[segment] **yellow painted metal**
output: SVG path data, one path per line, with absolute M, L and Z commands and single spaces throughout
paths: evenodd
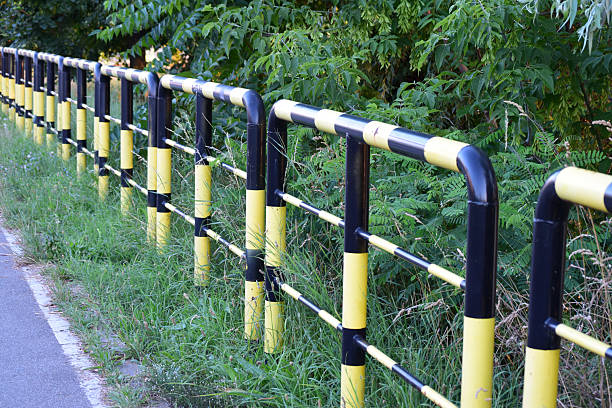
M 280 207 L 266 206 L 266 242 L 265 261 L 266 265 L 279 267 L 281 264 L 282 256 L 286 250 L 286 206 Z
M 523 408 L 556 408 L 557 404 L 557 394 L 559 363 L 560 353 L 560 349 L 548 350 L 540 350 L 527 347 L 525 359 L 525 372 L 524 379 L 525 383 L 523 393 Z
M 335 111 L 326 109 L 322 109 L 315 114 L 314 120 L 316 128 L 324 132 L 336 135 L 335 127 L 335 123 L 338 118 L 343 113 Z
M 194 236 L 194 284 L 197 286 L 202 286 L 207 285 L 209 279 L 210 269 L 210 237 L 204 237 Z
M 424 386 L 421 390 L 421 393 L 438 406 L 442 408 L 457 408 L 457 406 L 449 401 L 435 390 L 428 386 Z
M 256 340 L 260 338 L 260 322 L 262 315 L 264 303 L 264 281 L 245 281 L 245 308 L 244 312 L 245 316 L 245 331 L 244 335 L 247 340 Z
M 156 207 L 147 207 L 147 242 L 152 243 L 156 242 L 156 216 L 157 212 Z
M 563 324 L 558 324 L 555 329 L 557 335 L 578 345 L 590 351 L 603 357 L 606 357 L 606 352 L 611 346 L 601 341 Z
M 25 131 L 28 136 L 32 134 L 33 126 L 33 120 L 32 116 L 28 116 L 28 114 L 33 115 L 32 107 L 33 109 L 33 92 L 32 94 L 33 88 L 30 86 L 26 86 L 25 89 L 25 104 L 24 104 L 26 112 L 25 113 Z
M 246 189 L 246 249 L 264 249 L 264 243 L 265 221 L 264 222 L 266 208 L 265 203 L 265 190 L 252 190 Z
M 367 283 L 368 253 L 350 253 L 344 252 L 343 281 L 342 324 L 344 328 L 355 329 L 361 329 L 366 327 L 366 313 Z
M 612 176 L 574 167 L 567 167 L 559 172 L 555 181 L 555 190 L 557 194 L 561 199 L 602 211 L 608 212 L 604 202 L 604 197 L 606 189 L 612 184 Z
M 464 317 L 463 353 L 461 395 L 461 406 L 475 408 L 488 408 L 492 406 L 493 383 L 494 327 L 495 329 L 495 318 L 476 318 Z
M 160 250 L 166 247 L 169 238 L 170 232 L 170 226 L 171 212 L 156 212 L 156 240 L 157 246 Z
M 363 408 L 365 405 L 364 401 L 365 385 L 365 365 L 357 366 L 350 366 L 342 364 L 341 367 L 341 408 Z
M 469 145 L 465 143 L 439 137 L 433 137 L 427 141 L 424 148 L 424 154 L 426 161 L 434 165 L 458 172 L 457 161 L 457 157 L 461 149 Z
M 283 309 L 284 307 L 283 302 L 275 302 L 265 301 L 265 327 L 264 350 L 265 353 L 277 353 L 281 351 L 283 344 L 284 322 Z
M 427 269 L 429 273 L 459 288 L 461 287 L 461 283 L 465 280 L 458 275 L 457 275 L 438 265 L 434 264 L 430 264 Z
M 99 118 L 96 116 L 94 116 L 93 137 L 93 146 L 94 152 L 98 152 L 99 150 L 98 143 L 99 145 L 99 136 L 98 138 L 99 130 Z M 99 163 L 97 163 L 94 159 L 94 170 L 96 175 L 100 174 L 99 173 Z
M 211 169 L 209 165 L 195 165 L 195 217 L 204 218 L 211 216 L 211 200 L 212 202 L 211 186 L 212 178 L 211 173 Z
M 366 350 L 368 354 L 374 358 L 379 362 L 385 366 L 386 368 L 391 369 L 397 362 L 385 354 L 373 345 L 369 345 Z
M 76 135 L 77 141 L 81 141 L 86 140 L 86 110 L 81 108 L 76 110 L 77 116 L 77 122 Z M 86 171 L 86 156 L 84 152 L 77 152 L 77 174 L 79 175 Z
M 365 125 L 363 132 L 363 136 L 364 142 L 371 146 L 374 146 L 386 150 L 390 150 L 388 143 L 388 139 L 391 132 L 398 127 L 396 126 L 376 121 L 371 121 Z
M 103 176 L 99 176 L 98 179 L 98 191 L 99 197 L 101 200 L 105 200 L 108 193 L 109 185 L 109 178 L 108 174 Z

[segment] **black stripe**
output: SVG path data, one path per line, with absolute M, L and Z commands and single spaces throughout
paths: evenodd
M 245 281 L 255 281 L 260 282 L 264 281 L 264 270 L 265 272 L 263 251 L 259 249 L 246 249 L 245 253 L 247 258 L 247 268 L 245 272 Z
M 215 87 L 213 91 L 213 95 L 215 99 L 229 103 L 231 103 L 230 95 L 231 91 L 232 91 L 237 88 L 231 86 L 220 84 Z
M 85 140 L 77 140 L 77 153 L 81 153 L 83 152 L 83 148 L 86 148 L 87 146 L 87 141 Z
M 424 148 L 426 143 L 432 136 L 423 133 L 412 131 L 402 128 L 397 128 L 390 132 L 388 139 L 388 145 L 390 150 L 397 153 L 423 161 L 425 161 Z
M 99 170 L 99 177 L 106 176 L 110 175 L 109 174 L 109 173 L 108 169 L 101 167 Z
M 121 169 L 121 186 L 124 187 L 132 187 L 128 182 L 128 180 L 132 178 L 133 174 L 133 169 L 129 168 L 131 169 Z
M 361 344 L 357 340 L 365 339 L 366 328 L 358 329 L 350 329 L 343 327 L 342 334 L 342 352 L 341 361 L 343 365 L 357 366 L 361 366 L 365 365 L 365 354 Z M 359 347 L 355 347 L 356 344 Z
M 343 114 L 339 116 L 334 126 L 337 134 L 341 136 L 346 136 L 347 134 L 352 136 L 358 138 L 358 140 L 363 141 L 363 129 L 367 123 L 372 121 L 363 118 L 347 114 Z
M 316 314 L 318 314 L 322 309 L 320 308 L 315 304 L 310 301 L 310 300 L 303 296 L 299 296 L 297 300 L 298 300 Z
M 314 128 L 316 128 L 315 123 L 314 117 L 316 113 L 323 109 L 299 103 L 294 105 L 290 114 L 290 116 L 293 122 Z
M 410 385 L 417 389 L 417 390 L 421 391 L 425 385 L 418 379 L 408 372 L 408 371 L 398 364 L 392 365 L 392 372 L 397 375 Z
M 147 206 L 150 207 L 156 208 L 157 206 L 157 194 L 155 190 L 148 190 L 147 193 Z M 96 155 L 97 157 L 97 153 L 96 151 Z
M 604 196 L 604 205 L 608 212 L 612 213 L 612 183 L 610 184 L 609 184 L 605 191 Z
M 206 218 L 199 217 L 195 217 L 194 236 L 199 237 L 208 237 L 208 236 L 205 231 L 209 228 L 210 222 L 210 217 L 204 217 Z
M 606 350 L 605 354 L 605 357 L 611 360 L 612 360 L 612 347 L 610 347 Z
M 266 265 L 265 267 L 266 277 L 265 282 L 265 286 L 266 300 L 272 302 L 277 302 L 282 301 L 280 294 L 280 288 L 278 276 L 280 275 L 280 271 L 277 267 Z
M 300 203 L 299 207 L 316 215 L 318 215 L 321 211 L 321 210 L 305 202 L 301 202 L 303 203 Z
M 165 207 L 164 203 L 170 203 L 171 197 L 171 193 L 167 193 L 165 194 L 157 192 L 157 212 L 160 213 L 167 213 L 171 211 Z

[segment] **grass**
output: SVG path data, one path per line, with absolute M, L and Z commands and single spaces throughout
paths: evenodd
M 224 248 L 214 245 L 210 286 L 202 290 L 192 286 L 192 227 L 173 216 L 171 240 L 166 251 L 161 255 L 145 241 L 145 199 L 134 192 L 133 213 L 126 217 L 120 216 L 118 179 L 111 179 L 111 192 L 105 203 L 98 200 L 95 177 L 90 171 L 77 180 L 74 157 L 66 164 L 53 151 L 37 146 L 17 132 L 3 116 L 0 120 L 0 201 L 7 223 L 21 230 L 28 257 L 32 262 L 53 264 L 47 271 L 55 283 L 58 304 L 68 316 L 112 385 L 111 399 L 118 407 L 141 406 L 160 394 L 177 406 L 322 407 L 338 406 L 340 336 L 299 304 L 289 300 L 286 306 L 286 348 L 275 358 L 264 355 L 259 345 L 248 345 L 242 338 L 243 264 Z M 402 278 L 389 283 L 370 278 L 368 305 L 368 341 L 395 358 L 420 379 L 453 401 L 459 401 L 461 368 L 462 294 L 410 268 Z M 288 250 L 285 280 L 336 317 L 341 316 L 341 232 L 299 212 L 290 209 L 288 220 Z M 516 288 L 502 278 L 499 283 L 500 311 L 496 350 L 495 407 L 517 406 L 520 402 L 525 306 L 524 288 Z M 240 247 L 244 244 L 244 187 L 241 181 L 215 168 L 213 188 L 213 228 Z M 366 402 L 370 406 L 417 407 L 430 405 L 424 397 L 395 378 L 387 369 L 367 359 Z M 192 158 L 174 153 L 173 202 L 190 214 L 193 207 L 193 183 Z M 610 369 L 574 350 L 571 355 L 592 367 L 586 382 L 596 387 Z M 131 377 L 121 374 L 121 364 L 131 360 L 137 360 L 144 366 L 141 385 L 135 388 Z M 231 140 L 224 159 L 243 166 L 240 153 L 244 148 L 237 137 Z M 182 120 L 176 138 L 190 137 L 188 121 Z M 110 347 L 105 334 L 112 332 L 122 346 Z M 575 395 L 570 386 L 560 395 L 565 404 Z M 403 292 L 405 282 L 419 286 L 418 292 Z M 137 181 L 144 186 L 143 167 L 135 169 Z M 111 148 L 112 161 L 118 156 L 116 143 Z

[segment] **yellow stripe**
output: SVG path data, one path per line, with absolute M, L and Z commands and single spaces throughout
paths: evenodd
M 556 325 L 555 331 L 557 335 L 578 345 L 590 351 L 603 357 L 606 357 L 606 352 L 611 346 L 605 343 L 563 324 Z
M 320 218 L 334 225 L 339 226 L 342 219 L 326 211 L 320 211 L 318 215 Z
M 265 190 L 250 190 L 246 189 L 246 249 L 264 249 L 265 215 Z
M 341 408 L 362 408 L 365 406 L 364 401 L 365 379 L 365 366 L 348 366 L 343 364 L 341 367 Z
M 109 180 L 109 176 L 99 176 L 98 179 L 98 188 L 99 198 L 104 201 L 108 193 Z
M 369 238 L 368 242 L 369 242 L 373 245 L 389 253 L 394 254 L 394 251 L 398 248 L 400 248 L 398 246 L 382 238 L 375 235 L 371 235 Z
M 392 368 L 397 362 L 372 345 L 369 345 L 366 350 L 368 354 L 372 356 L 374 358 L 379 362 L 389 369 L 393 369 Z
M 167 194 L 171 193 L 171 149 L 167 148 L 157 148 L 157 189 L 158 193 L 163 194 Z
M 65 130 L 70 130 L 71 128 L 71 107 L 70 102 L 66 101 L 65 100 L 62 104 L 62 129 Z
M 376 121 L 372 121 L 367 123 L 363 131 L 363 136 L 364 142 L 371 146 L 381 148 L 386 150 L 390 150 L 388 143 L 389 134 L 399 126 L 392 125 L 385 123 Z
M 86 163 L 87 159 L 85 154 L 84 152 L 81 152 L 77 153 L 77 175 L 81 174 L 85 171 L 86 167 Z
M 282 284 L 281 287 L 282 290 L 294 299 L 297 300 L 301 295 L 302 294 L 290 286 L 286 284 Z
M 17 84 L 16 87 L 16 93 L 15 98 L 17 105 L 22 106 L 23 106 L 24 102 L 24 90 L 25 92 L 24 85 L 22 84 Z
M 608 212 L 604 204 L 604 197 L 606 189 L 612 182 L 612 176 L 600 173 L 590 171 L 574 167 L 567 167 L 558 173 L 555 183 L 555 190 L 557 194 L 561 199 L 602 211 Z
M 48 148 L 50 148 L 52 145 L 55 139 L 55 135 L 51 133 L 47 133 L 46 136 L 46 143 Z
M 31 110 L 33 106 L 33 96 L 32 91 L 33 93 L 33 88 L 28 86 L 26 86 L 25 93 L 25 109 L 27 110 Z
M 297 207 L 299 207 L 303 202 L 303 201 L 289 194 L 285 193 L 282 195 L 282 199 L 288 203 L 289 203 Z
M 68 160 L 70 159 L 71 153 L 71 144 L 67 143 L 63 144 L 63 142 L 61 148 L 62 156 L 63 160 L 67 161 Z
M 170 226 L 171 212 L 158 212 L 156 215 L 156 238 L 157 246 L 160 250 L 167 245 L 170 232 Z
M 434 165 L 455 171 L 459 171 L 457 165 L 457 156 L 461 149 L 468 145 L 468 144 L 439 137 L 433 137 L 427 141 L 424 147 L 424 154 L 426 161 Z
M 41 126 L 37 126 L 35 130 L 35 141 L 38 145 L 42 145 L 43 144 L 45 128 Z
M 207 284 L 209 278 L 210 268 L 210 238 L 206 237 L 202 237 L 194 236 L 194 284 L 197 286 L 203 286 Z
M 200 88 L 202 93 L 206 98 L 210 99 L 214 99 L 214 92 L 215 88 L 220 84 L 213 82 L 205 82 Z
M 47 95 L 46 98 L 46 121 L 49 122 L 54 122 L 55 120 L 55 96 L 51 95 Z
M 281 266 L 282 257 L 286 250 L 286 207 L 280 207 L 266 206 L 266 228 L 265 235 L 266 239 L 265 258 L 266 265 L 273 266 Z
M 9 78 L 9 99 L 15 99 L 15 82 L 14 78 Z
M 294 106 L 298 103 L 290 100 L 283 99 L 278 101 L 274 105 L 274 111 L 276 116 L 280 119 L 286 121 L 293 122 L 291 118 L 291 112 Z
M 457 408 L 457 406 L 452 403 L 440 394 L 428 386 L 424 386 L 421 390 L 421 393 L 425 396 L 430 400 L 440 407 L 445 408 Z
M 98 147 L 99 157 L 108 158 L 109 154 L 110 146 L 110 135 L 109 137 L 110 123 L 108 122 L 99 122 Z
M 523 400 L 522 408 L 557 408 L 557 392 L 560 350 L 539 350 L 526 347 L 525 366 Z
M 484 319 L 476 318 L 464 317 L 463 356 L 461 394 L 461 406 L 479 408 L 487 408 L 491 407 L 492 397 L 492 389 L 494 341 L 495 318 L 489 318 Z
M 211 216 L 211 179 L 212 181 L 210 165 L 195 165 L 195 217 L 204 218 Z
M 77 140 L 86 140 L 86 121 L 87 111 L 84 109 L 77 109 Z
M 344 252 L 343 279 L 343 289 L 342 324 L 344 328 L 353 329 L 360 329 L 366 327 L 366 313 L 367 283 L 368 253 L 350 253 Z
M 265 327 L 264 350 L 265 353 L 277 353 L 281 351 L 283 344 L 284 320 L 283 311 L 284 307 L 282 302 L 275 302 L 265 301 Z
M 157 148 L 149 146 L 147 149 L 147 190 L 156 190 L 157 186 L 157 174 L 156 176 L 157 168 Z
M 183 91 L 190 94 L 193 94 L 193 85 L 197 80 L 193 78 L 186 78 L 188 79 L 184 79 L 181 84 L 182 86 Z
M 170 87 L 170 83 L 172 79 L 173 77 L 174 79 L 174 75 L 163 75 L 160 80 L 162 87 L 169 89 Z
M 237 106 L 244 107 L 243 98 L 243 97 L 248 91 L 248 89 L 240 88 L 236 88 L 231 91 L 230 92 L 230 99 L 231 103 Z
M 241 250 L 240 248 L 233 244 L 232 244 L 228 247 L 231 252 L 240 257 L 244 257 L 245 255 L 245 251 Z
M 263 301 L 264 289 L 264 282 L 260 281 L 255 282 L 245 281 L 245 338 L 251 340 L 257 340 L 260 336 L 260 321 L 263 310 L 264 303 Z
M 431 274 L 461 289 L 461 283 L 463 282 L 464 278 L 461 277 L 436 264 L 429 264 L 427 271 Z
M 147 207 L 147 242 L 151 243 L 155 242 L 156 238 L 156 216 L 157 212 L 156 207 Z
M 120 201 L 121 213 L 124 215 L 128 215 L 131 209 L 131 205 L 132 191 L 133 191 L 132 187 L 123 187 L 122 185 L 121 190 L 120 197 Z
M 120 130 L 120 166 L 123 169 L 133 169 L 133 152 L 132 154 L 133 146 L 133 132 L 130 130 Z
M 338 328 L 337 327 L 340 323 L 340 321 L 334 317 L 328 312 L 324 310 L 320 310 L 318 314 L 319 317 L 330 325 L 334 328 Z
M 335 127 L 335 123 L 338 117 L 343 113 L 335 111 L 326 109 L 322 109 L 315 114 L 314 120 L 316 128 L 322 131 L 336 135 Z

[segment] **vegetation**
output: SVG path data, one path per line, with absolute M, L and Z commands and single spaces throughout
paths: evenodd
M 270 0 L 212 2 L 176 0 L 105 0 L 106 23 L 94 35 L 127 60 L 137 58 L 153 47 L 158 53 L 147 69 L 256 89 L 269 107 L 281 97 L 330 108 L 477 145 L 488 154 L 496 170 L 500 193 L 500 216 L 496 375 L 496 406 L 515 406 L 520 399 L 533 210 L 538 192 L 549 173 L 568 164 L 608 173 L 611 169 L 612 55 L 609 2 L 602 0 L 509 1 L 427 0 L 292 1 Z M 34 185 L 47 186 L 50 197 L 63 197 L 53 209 L 58 218 L 50 221 L 44 198 L 38 202 L 2 200 L 11 215 L 23 210 L 29 217 L 17 222 L 28 234 L 32 256 L 58 264 L 57 281 L 75 280 L 85 287 L 95 305 L 131 350 L 128 354 L 144 361 L 151 367 L 154 388 L 181 405 L 244 404 L 251 406 L 336 405 L 339 339 L 297 305 L 289 304 L 290 347 L 278 361 L 266 363 L 259 353 L 251 360 L 239 337 L 240 316 L 233 312 L 240 284 L 240 267 L 217 249 L 215 281 L 207 293 L 198 294 L 189 286 L 190 232 L 177 225 L 170 257 L 164 258 L 152 253 L 142 241 L 142 213 L 130 222 L 118 224 L 116 210 L 96 203 L 88 179 L 75 184 L 70 175 L 57 178 L 58 165 L 41 150 L 34 152 L 41 161 L 41 182 L 25 184 L 28 144 L 0 145 L 0 165 L 12 169 L 2 191 L 6 196 L 29 197 Z M 462 296 L 382 252 L 372 251 L 369 338 L 452 399 L 458 400 Z M 373 149 L 370 230 L 430 260 L 462 273 L 464 263 L 466 194 L 462 176 Z M 610 342 L 612 334 L 607 317 L 611 315 L 610 220 L 580 207 L 572 211 L 568 242 L 567 315 L 571 325 Z M 340 310 L 341 254 L 342 235 L 315 218 L 289 210 L 287 275 L 292 284 L 337 315 Z M 288 191 L 320 208 L 342 215 L 344 153 L 343 140 L 300 127 L 289 127 Z M 564 380 L 559 399 L 566 406 L 611 406 L 610 368 L 574 347 L 562 351 Z M 244 123 L 241 110 L 215 103 L 215 143 L 220 157 L 244 167 Z M 215 218 L 235 242 L 241 242 L 243 226 L 234 215 L 243 202 L 233 178 L 218 179 L 215 173 Z M 419 406 L 423 401 L 374 365 L 368 365 L 368 399 L 391 406 Z M 180 160 L 174 164 L 177 171 L 172 200 L 192 209 L 192 163 Z M 193 97 L 176 94 L 176 138 L 192 144 Z M 123 231 L 131 223 L 134 248 L 112 247 L 113 231 Z M 84 236 L 77 211 L 87 205 L 92 231 L 109 231 Z M 56 231 L 60 224 L 69 231 L 64 238 Z M 9 33 L 0 42 L 21 38 Z M 146 121 L 143 107 L 136 114 Z

